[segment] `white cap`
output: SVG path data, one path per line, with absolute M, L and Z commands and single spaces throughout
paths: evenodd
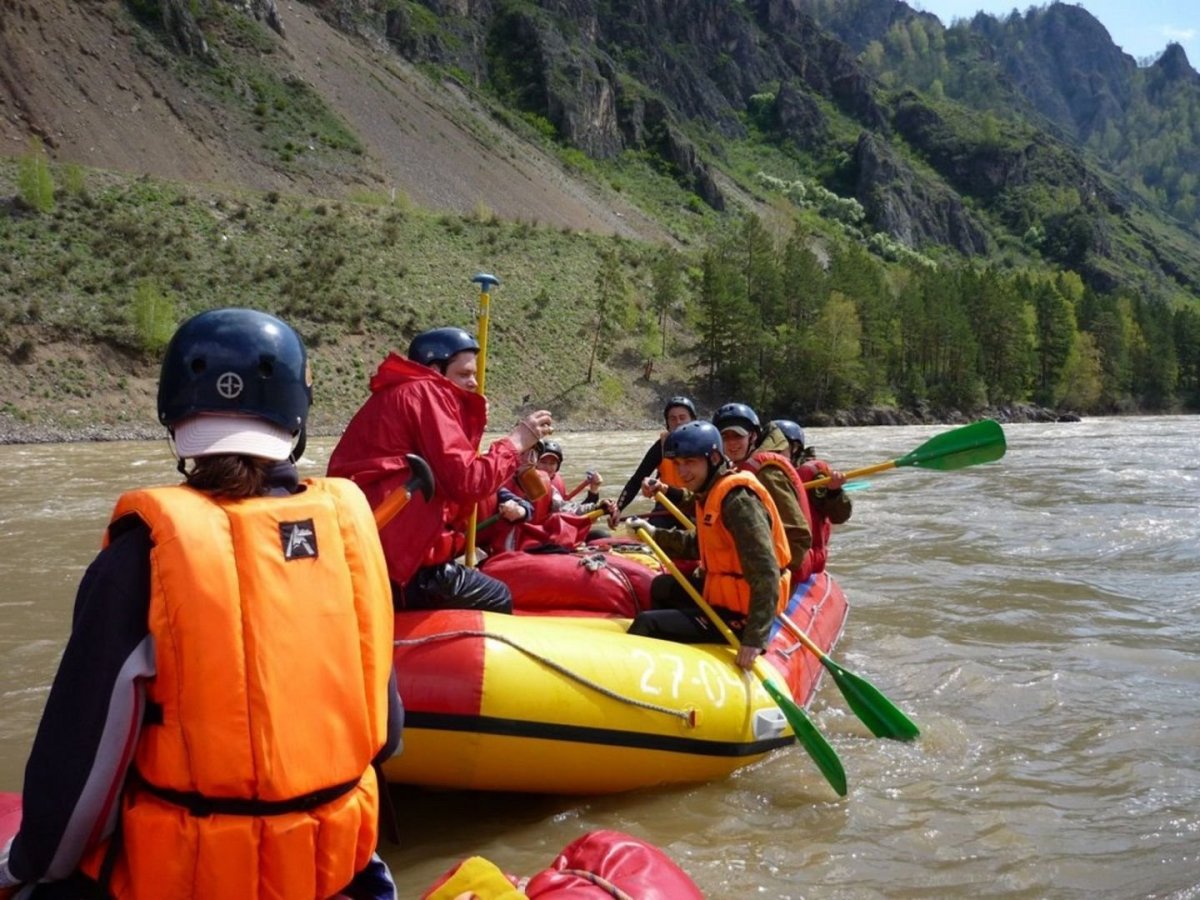
M 177 455 L 182 459 L 222 454 L 238 454 L 278 461 L 285 460 L 290 456 L 294 443 L 293 433 L 260 417 L 203 413 L 187 418 L 174 427 L 174 439 Z
M 721 429 L 721 433 L 731 432 L 739 436 L 745 437 L 749 435 L 748 429 L 739 425 L 730 425 Z

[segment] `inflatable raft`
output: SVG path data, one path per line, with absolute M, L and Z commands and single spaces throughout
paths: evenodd
M 795 741 L 786 719 L 756 678 L 733 665 L 733 652 L 727 645 L 686 645 L 625 634 L 629 620 L 595 615 L 523 614 L 511 616 L 463 610 L 411 611 L 397 613 L 395 661 L 406 712 L 404 752 L 384 765 L 386 776 L 393 782 L 457 789 L 576 794 L 611 793 L 663 784 L 701 782 L 720 778 Z M 842 632 L 848 609 L 843 591 L 823 572 L 796 587 L 786 614 L 828 653 Z M 823 671 L 818 659 L 778 625 L 774 630 L 766 658 L 793 699 L 803 707 L 811 699 Z
M 504 873 L 491 862 L 480 857 L 472 857 L 457 864 L 421 895 L 424 900 L 453 900 L 466 892 L 482 897 L 495 897 L 510 900 L 525 897 L 541 900 L 583 900 L 630 896 L 645 900 L 698 900 L 703 896 L 689 876 L 660 849 L 645 841 L 619 831 L 601 830 L 586 833 L 563 849 L 548 867 L 529 878 L 518 878 Z M 4 848 L 17 832 L 21 818 L 21 795 L 16 793 L 0 793 L 0 848 Z M 0 899 L 14 896 L 18 888 L 0 889 Z

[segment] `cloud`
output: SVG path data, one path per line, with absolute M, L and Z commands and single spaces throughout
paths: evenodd
M 1181 28 L 1167 25 L 1161 29 L 1161 33 L 1169 40 L 1181 43 L 1190 43 L 1197 35 L 1197 29 L 1193 28 Z

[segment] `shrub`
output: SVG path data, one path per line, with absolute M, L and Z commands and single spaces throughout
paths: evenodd
M 54 208 L 54 185 L 47 157 L 40 138 L 31 139 L 29 152 L 20 161 L 18 171 L 18 186 L 19 196 L 26 206 L 42 213 L 49 213 Z
M 173 299 L 165 295 L 153 279 L 143 278 L 135 284 L 132 308 L 135 332 L 139 346 L 148 353 L 159 354 L 166 346 L 174 332 L 176 321 L 175 305 Z

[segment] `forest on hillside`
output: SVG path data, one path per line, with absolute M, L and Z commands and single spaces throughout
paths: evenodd
M 1200 311 L 1145 300 L 1129 292 L 1097 293 L 1070 270 L 1002 270 L 986 262 L 904 268 L 889 266 L 855 243 L 832 244 L 826 262 L 817 257 L 810 234 L 800 225 L 781 247 L 757 217 L 750 216 L 735 230 L 703 251 L 694 306 L 699 384 L 709 395 L 742 398 L 764 410 L 812 413 L 870 405 L 896 406 L 916 410 L 970 410 L 1026 402 L 1083 413 L 1113 413 L 1146 410 L 1200 409 Z M 655 270 L 659 309 L 666 308 L 674 291 L 670 264 Z

